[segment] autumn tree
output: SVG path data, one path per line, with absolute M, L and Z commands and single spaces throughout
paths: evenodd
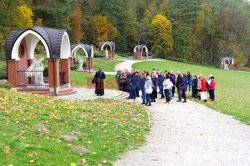
M 33 26 L 34 25 L 33 18 L 34 14 L 32 9 L 29 7 L 25 5 L 22 5 L 18 7 L 19 12 L 19 16 L 20 16 L 17 23 L 20 28 L 29 28 Z
M 97 16 L 94 21 L 93 29 L 95 34 L 95 41 L 94 41 L 97 46 L 100 43 L 98 42 L 109 40 L 114 40 L 117 36 L 118 32 L 116 28 L 109 20 L 107 16 Z
M 82 30 L 82 12 L 80 7 L 79 4 L 76 3 L 73 8 L 71 20 L 72 30 L 72 41 L 76 43 L 81 43 L 79 42 L 83 39 L 84 35 L 83 31 Z
M 163 58 L 167 58 L 170 54 L 173 49 L 173 39 L 172 28 L 172 24 L 170 20 L 169 20 L 164 16 L 160 14 L 156 15 L 156 16 L 151 23 L 151 28 L 153 33 L 153 37 L 152 39 L 153 43 L 152 50 L 156 55 Z

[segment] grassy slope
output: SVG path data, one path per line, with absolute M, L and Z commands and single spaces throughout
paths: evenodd
M 92 86 L 93 85 L 89 85 L 88 81 L 88 79 L 90 83 L 94 76 L 94 75 L 89 73 L 73 71 L 71 71 L 71 77 L 72 81 L 71 82 L 73 86 L 79 87 L 83 87 L 87 86 L 88 83 L 88 86 Z M 116 89 L 117 87 L 115 79 L 115 76 L 113 75 L 106 75 L 105 84 L 106 90 L 109 87 L 111 87 L 111 89 Z
M 122 60 L 105 60 L 102 58 L 94 58 L 94 70 L 96 71 L 100 68 L 104 71 L 109 72 L 113 72 L 116 65 L 122 62 Z
M 124 103 L 124 101 L 100 100 L 82 102 L 78 101 L 66 101 L 53 98 L 19 93 L 11 91 L 7 91 L 0 88 L 0 157 L 0 165 L 7 165 L 11 164 L 16 165 L 45 165 L 70 165 L 74 163 L 81 166 L 80 160 L 85 159 L 88 165 L 110 165 L 112 161 L 116 160 L 119 154 L 131 148 L 138 146 L 145 142 L 145 135 L 149 130 L 148 116 L 145 110 L 141 106 L 137 106 L 131 103 Z M 79 145 L 83 146 L 91 151 L 83 156 L 73 152 L 69 149 L 70 145 Z M 79 140 L 71 142 L 66 142 L 60 139 L 61 134 L 70 134 L 75 133 Z M 36 124 L 44 124 L 49 130 L 49 134 L 41 134 L 35 131 L 33 127 Z
M 207 76 L 212 73 L 215 77 L 217 82 L 216 97 L 216 102 L 212 103 L 211 102 L 207 103 L 207 106 L 211 107 L 221 112 L 234 116 L 238 119 L 250 125 L 250 72 L 231 71 L 227 71 L 209 67 L 188 64 L 171 61 L 164 61 L 162 62 L 146 62 L 134 64 L 133 67 L 142 71 L 147 70 L 152 70 L 153 68 L 165 71 L 167 68 L 168 72 L 170 70 L 178 71 L 176 70 L 185 71 L 190 71 L 196 74 L 203 74 Z
M 98 70 L 100 67 L 103 71 L 108 72 L 113 72 L 116 65 L 119 63 L 124 62 L 121 60 L 106 60 L 102 58 L 94 58 L 94 70 Z M 71 73 L 72 84 L 75 86 L 86 86 L 87 84 L 87 80 L 92 80 L 92 79 L 94 75 L 89 73 L 73 71 Z M 108 83 L 114 86 L 109 86 L 111 87 L 115 87 L 111 89 L 113 89 L 117 87 L 116 83 L 115 82 L 115 76 L 113 75 L 106 75 L 105 86 Z

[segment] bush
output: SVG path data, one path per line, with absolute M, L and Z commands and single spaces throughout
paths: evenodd
M 106 55 L 101 55 L 97 53 L 94 53 L 94 58 L 102 58 Z
M 7 89 L 11 89 L 12 88 L 11 84 L 7 83 L 9 82 L 1 83 L 0 81 L 0 88 Z
M 1 61 L 0 64 L 0 79 L 7 79 L 7 69 L 5 64 L 6 63 Z
M 48 67 L 46 67 L 43 72 L 44 77 L 48 77 Z

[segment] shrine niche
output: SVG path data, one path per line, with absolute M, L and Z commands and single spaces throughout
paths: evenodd
M 77 66 L 77 70 L 80 71 L 93 72 L 93 66 L 94 50 L 93 45 L 80 44 L 76 44 L 71 46 L 71 52 L 72 56 L 73 64 Z M 83 51 L 86 57 L 86 66 L 83 66 L 84 61 L 82 57 L 77 56 L 77 52 L 80 50 L 84 50 Z
M 144 45 L 137 45 L 136 47 L 135 45 L 133 57 L 135 59 L 148 59 L 148 48 Z
M 13 30 L 10 34 L 6 46 L 6 56 L 8 76 L 8 80 L 11 85 L 22 91 L 30 91 L 33 93 L 40 93 L 50 95 L 62 95 L 76 93 L 72 87 L 71 89 L 70 78 L 70 56 L 71 58 L 70 42 L 68 34 L 65 29 L 55 29 L 37 26 L 32 28 L 20 30 Z M 35 58 L 34 52 L 39 41 L 44 47 L 46 51 L 46 58 Z M 47 65 L 48 75 L 46 79 L 44 76 L 44 67 L 42 61 L 48 61 L 48 67 Z
M 108 59 L 115 59 L 115 43 L 110 41 L 102 41 L 104 42 L 100 42 L 99 45 L 99 53 L 100 55 L 104 55 L 105 57 L 103 58 Z
M 222 57 L 220 60 L 220 68 L 226 70 L 233 70 L 234 68 L 234 59 L 231 57 Z

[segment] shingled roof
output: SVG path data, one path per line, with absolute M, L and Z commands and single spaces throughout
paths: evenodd
M 102 50 L 103 45 L 107 44 L 110 45 L 112 50 L 115 50 L 115 43 L 110 41 L 102 41 L 104 42 L 100 42 L 99 45 L 99 50 Z
M 137 45 L 136 47 L 135 45 L 134 51 L 135 53 L 138 49 L 139 52 L 143 52 L 143 48 L 146 47 L 146 52 L 148 52 L 148 48 L 144 45 Z
M 86 50 L 87 54 L 88 54 L 87 57 L 91 58 L 93 54 L 92 53 L 93 50 L 92 49 L 93 46 L 92 45 L 82 44 L 73 44 L 75 45 L 71 45 L 71 51 L 73 51 L 76 47 L 80 47 Z
M 61 44 L 63 36 L 66 31 L 65 29 L 55 29 L 37 26 L 35 27 L 26 29 L 18 30 L 13 30 L 9 35 L 6 45 L 6 60 L 11 60 L 11 56 L 13 47 L 17 39 L 24 33 L 29 30 L 33 31 L 40 35 L 45 41 L 48 46 L 50 57 L 52 59 L 58 59 L 60 58 Z

